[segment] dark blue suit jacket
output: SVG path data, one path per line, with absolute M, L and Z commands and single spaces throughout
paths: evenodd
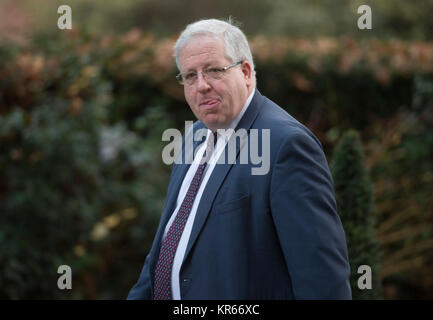
M 251 164 L 217 164 L 207 184 L 199 205 L 180 273 L 181 299 L 351 299 L 349 279 L 350 272 L 345 235 L 336 208 L 332 179 L 320 142 L 309 130 L 272 101 L 261 95 L 257 89 L 248 109 L 238 124 L 237 129 L 270 129 L 270 169 L 267 175 L 251 175 L 251 168 L 259 166 Z M 158 229 L 151 250 L 146 259 L 138 281 L 129 293 L 128 299 L 153 299 L 154 274 L 164 229 L 174 209 L 180 187 L 188 168 L 189 164 L 174 164 L 168 189 L 168 193 Z M 198 120 L 194 125 L 194 131 L 205 126 Z

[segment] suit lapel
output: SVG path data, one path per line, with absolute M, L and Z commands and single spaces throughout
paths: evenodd
M 183 261 L 185 261 L 202 229 L 208 216 L 214 200 L 219 189 L 233 164 L 234 163 L 226 163 L 224 164 L 216 164 L 214 169 L 207 183 L 199 204 L 191 233 L 186 250 Z M 256 88 L 256 91 L 247 110 L 238 124 L 235 130 L 244 129 L 248 131 L 252 125 L 257 116 L 263 101 L 263 97 Z M 236 159 L 242 146 L 240 144 L 236 144 Z M 229 142 L 225 147 L 225 151 L 223 154 L 227 155 Z M 233 134 L 230 139 L 235 138 Z

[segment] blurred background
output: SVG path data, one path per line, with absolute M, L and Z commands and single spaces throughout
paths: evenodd
M 258 89 L 310 128 L 322 143 L 334 176 L 341 217 L 346 231 L 352 268 L 352 288 L 355 299 L 433 299 L 433 84 L 433 0 L 332 1 L 328 0 L 186 0 L 61 1 L 49 0 L 0 0 L 0 243 L 0 299 L 124 299 L 138 277 L 154 236 L 164 202 L 170 170 L 162 161 L 161 152 L 166 143 L 161 140 L 162 132 L 169 127 L 184 131 L 184 120 L 196 120 L 184 100 L 182 87 L 175 81 L 176 70 L 172 55 L 173 42 L 187 24 L 201 18 L 236 18 L 249 39 L 257 70 Z M 361 264 L 371 265 L 373 280 L 373 290 L 356 289 L 357 269 Z M 64 3 L 72 8 L 72 30 L 59 30 L 57 8 Z M 372 9 L 372 30 L 359 30 L 357 8 L 365 3 Z M 72 269 L 72 290 L 59 290 L 57 267 L 68 264 Z

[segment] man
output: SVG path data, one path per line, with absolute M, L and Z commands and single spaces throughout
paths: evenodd
M 180 72 L 177 78 L 183 85 L 186 100 L 198 120 L 186 135 L 207 129 L 206 142 L 194 144 L 195 157 L 192 164 L 184 162 L 173 165 L 166 201 L 158 230 L 138 281 L 128 294 L 128 299 L 350 299 L 349 267 L 345 237 L 341 222 L 337 215 L 331 175 L 319 141 L 310 131 L 273 102 L 261 95 L 257 89 L 253 61 L 247 40 L 241 30 L 228 22 L 212 19 L 199 21 L 187 26 L 175 45 L 176 62 Z M 268 162 L 269 170 L 262 174 L 252 174 L 253 163 L 216 162 L 211 160 L 220 159 L 236 135 L 227 128 L 249 133 L 255 130 L 262 138 L 268 129 L 270 142 L 255 146 L 263 152 L 269 151 L 264 160 Z M 247 145 L 237 143 L 235 151 L 237 158 Z M 182 150 L 186 150 L 188 138 L 184 136 Z

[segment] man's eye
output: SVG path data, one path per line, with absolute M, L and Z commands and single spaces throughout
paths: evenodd
M 209 68 L 208 70 L 207 68 L 207 73 L 213 74 L 217 74 L 217 73 L 221 72 L 221 69 L 217 68 Z
M 194 79 L 196 77 L 196 73 L 188 73 L 186 74 L 185 75 L 185 79 L 188 80 Z

